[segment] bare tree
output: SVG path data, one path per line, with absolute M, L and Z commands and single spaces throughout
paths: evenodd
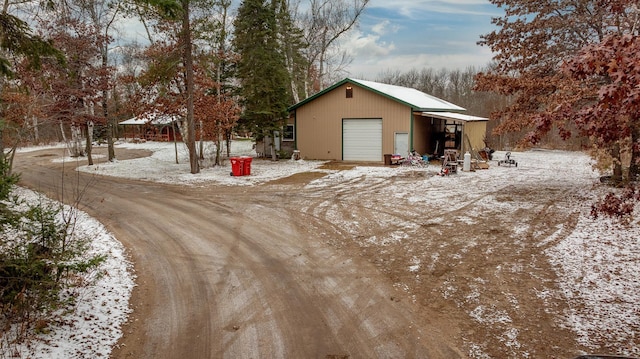
M 308 11 L 301 16 L 302 27 L 305 31 L 305 39 L 308 45 L 307 52 L 308 69 L 305 87 L 307 96 L 314 92 L 313 85 L 317 80 L 317 90 L 323 89 L 330 73 L 349 62 L 345 50 L 337 50 L 338 40 L 356 26 L 369 1 L 370 0 L 310 0 Z
M 101 56 L 101 71 L 106 73 L 110 71 L 109 64 L 109 54 L 110 34 L 119 15 L 121 6 L 119 0 L 76 0 L 77 5 L 81 16 L 87 18 L 90 22 L 102 35 L 103 41 L 99 44 Z M 102 81 L 106 82 L 101 85 L 102 93 L 102 99 L 101 104 L 103 120 L 107 128 L 108 160 L 113 161 L 116 159 L 113 140 L 115 136 L 115 130 L 114 119 L 109 116 L 108 104 L 109 94 L 111 76 L 103 76 Z M 89 142 L 87 147 L 91 148 Z

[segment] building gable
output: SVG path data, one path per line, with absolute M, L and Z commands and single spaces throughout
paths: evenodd
M 463 108 L 415 89 L 399 86 L 386 84 L 370 81 L 346 78 L 345 79 L 322 91 L 290 107 L 288 111 L 293 111 L 300 107 L 312 102 L 325 95 L 345 85 L 359 88 L 367 90 L 411 108 L 416 111 L 439 111 L 460 112 L 467 111 Z

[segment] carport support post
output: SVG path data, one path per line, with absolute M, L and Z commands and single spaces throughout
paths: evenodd
M 413 151 L 414 149 L 414 117 L 413 113 L 414 109 L 412 107 L 410 110 L 410 124 L 409 143 L 409 151 Z

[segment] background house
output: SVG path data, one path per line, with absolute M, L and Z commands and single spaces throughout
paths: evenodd
M 134 138 L 158 141 L 166 141 L 181 140 L 180 129 L 180 119 L 176 116 L 152 113 L 122 121 L 118 124 L 123 127 L 124 138 Z
M 304 158 L 311 159 L 353 161 L 383 161 L 383 155 L 396 153 L 404 156 L 412 149 L 422 154 L 442 155 L 445 149 L 456 149 L 463 153 L 471 148 L 478 151 L 485 147 L 484 141 L 488 119 L 464 114 L 464 108 L 414 89 L 374 82 L 347 78 L 290 108 L 292 115 L 288 127 L 294 138 L 295 146 Z

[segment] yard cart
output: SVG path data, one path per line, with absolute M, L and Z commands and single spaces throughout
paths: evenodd
M 508 165 L 509 167 L 513 165 L 514 165 L 516 168 L 518 164 L 516 160 L 511 157 L 511 152 L 509 151 L 510 152 L 506 152 L 505 157 L 504 159 L 498 161 L 498 166 L 504 165 Z

